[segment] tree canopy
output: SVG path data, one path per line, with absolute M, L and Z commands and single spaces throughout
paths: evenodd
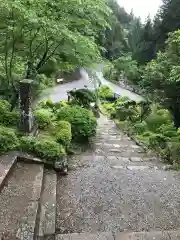
M 104 0 L 85 0 L 81 1 L 77 0 L 29 0 L 10 0 L 4 1 L 0 0 L 0 57 L 1 89 L 12 88 L 16 88 L 17 80 L 23 77 L 30 78 L 36 78 L 37 75 L 46 64 L 53 62 L 60 70 L 64 69 L 68 70 L 78 66 L 88 66 L 101 60 L 100 50 L 100 46 L 97 45 L 95 40 L 100 30 L 105 29 L 108 25 L 108 19 L 110 11 Z

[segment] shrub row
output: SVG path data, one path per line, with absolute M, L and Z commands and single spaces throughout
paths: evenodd
M 149 105 L 142 102 L 136 103 L 126 98 L 119 98 L 116 102 L 112 103 L 104 103 L 103 106 L 106 111 L 113 118 L 117 118 L 120 122 L 120 126 L 127 132 L 135 136 L 139 140 L 146 144 L 150 148 L 155 150 L 160 153 L 163 158 L 169 162 L 173 164 L 180 164 L 180 130 L 176 129 L 173 122 L 172 117 L 170 113 L 167 109 L 163 109 L 158 106 L 154 104 Z

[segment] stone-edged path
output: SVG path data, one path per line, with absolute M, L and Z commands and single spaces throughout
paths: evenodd
M 109 120 L 102 115 L 98 121 L 98 126 L 97 135 L 94 139 L 92 149 L 82 155 L 78 155 L 73 158 L 71 162 L 73 168 L 66 177 L 58 176 L 57 189 L 57 205 L 56 228 L 56 233 L 62 234 L 87 232 L 91 233 L 102 232 L 110 232 L 114 234 L 125 230 L 133 232 L 149 231 L 161 231 L 176 230 L 180 229 L 180 176 L 179 172 L 171 171 L 165 171 L 163 166 L 155 156 L 147 154 L 128 137 L 118 130 L 113 121 Z M 135 239 L 156 239 L 154 238 L 132 238 Z M 64 238 L 60 236 L 58 239 L 72 239 L 68 237 Z M 169 238 L 162 238 L 161 235 L 158 239 L 171 239 Z M 180 239 L 180 238 L 171 238 L 173 239 Z M 130 237 L 124 239 L 131 239 Z

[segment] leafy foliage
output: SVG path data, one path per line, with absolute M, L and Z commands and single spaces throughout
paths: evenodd
M 107 86 L 104 86 L 100 88 L 99 91 L 99 96 L 100 98 L 105 100 L 112 99 L 114 94 L 112 90 Z
M 142 86 L 148 90 L 154 93 L 153 96 L 159 101 L 167 108 L 171 111 L 176 127 L 180 127 L 180 103 L 179 99 L 180 91 L 180 84 L 179 77 L 180 69 L 178 65 L 180 58 L 180 30 L 170 34 L 167 43 L 166 48 L 164 52 L 159 52 L 156 59 L 151 62 L 146 66 L 142 80 Z
M 73 69 L 78 66 L 87 66 L 99 62 L 101 58 L 100 54 L 99 47 L 96 43 L 96 38 L 97 34 L 108 26 L 108 18 L 110 11 L 105 0 L 85 0 L 81 2 L 78 0 L 71 1 L 61 0 L 48 0 L 45 2 L 42 0 L 37 1 L 35 0 L 9 0 L 1 2 L 0 41 L 1 45 L 0 50 L 0 88 L 2 92 L 6 91 L 6 97 L 13 96 L 11 100 L 17 99 L 19 79 L 25 78 L 31 78 L 35 80 L 35 85 L 41 88 L 45 85 L 49 85 L 52 79 L 47 79 L 42 75 L 37 75 L 45 73 L 49 77 L 55 74 L 60 69 L 68 71 Z
M 79 89 L 75 91 L 73 91 L 73 90 L 69 92 L 71 98 L 73 102 L 74 103 L 83 107 L 89 108 L 91 103 L 95 103 L 96 101 L 96 97 L 94 92 L 88 89 Z
M 60 157 L 65 155 L 65 151 L 63 147 L 52 139 L 39 138 L 31 137 L 27 136 L 29 137 L 22 137 L 20 146 L 22 150 L 33 154 L 36 155 L 36 156 L 46 160 L 47 161 L 53 162 L 59 159 L 60 159 Z
M 17 136 L 16 135 L 15 131 L 13 129 L 2 126 L 0 126 L 0 153 L 4 153 L 9 151 L 12 150 L 13 150 L 19 147 L 19 141 Z
M 47 109 L 38 109 L 40 110 L 36 110 L 34 114 L 36 120 L 39 128 L 42 129 L 44 129 L 48 127 L 51 123 L 53 115 L 51 111 Z
M 5 126 L 9 126 L 14 125 L 18 126 L 19 120 L 19 113 L 15 111 L 11 111 L 11 106 L 9 102 L 5 100 L 0 100 L 0 123 L 4 125 Z
M 56 123 L 55 126 L 54 130 L 57 142 L 61 144 L 66 147 L 68 147 L 70 144 L 72 139 L 71 124 L 69 122 L 65 121 L 60 121 Z
M 71 125 L 72 129 L 72 134 L 73 138 L 80 140 L 82 140 L 87 139 L 95 134 L 96 130 L 97 123 L 96 119 L 93 115 L 92 112 L 86 109 L 82 108 L 78 106 L 68 106 L 59 110 L 58 114 L 57 115 L 58 120 L 68 121 Z

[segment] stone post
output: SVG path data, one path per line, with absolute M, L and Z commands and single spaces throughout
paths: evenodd
M 27 79 L 23 79 L 25 80 L 20 81 L 20 95 L 19 93 L 20 100 L 19 98 L 20 104 L 20 130 L 27 134 L 31 133 L 31 132 L 33 128 L 33 124 L 32 107 L 31 108 L 32 100 L 32 92 L 31 94 L 33 80 Z

